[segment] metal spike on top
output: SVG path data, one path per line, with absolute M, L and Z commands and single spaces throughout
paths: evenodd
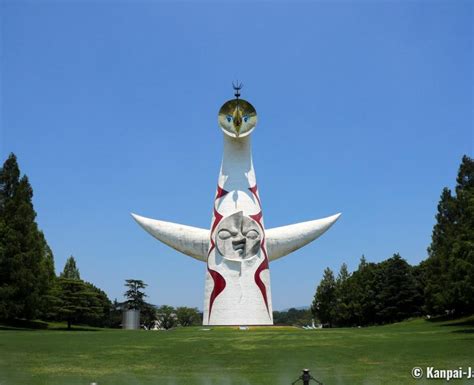
M 239 91 L 243 88 L 243 84 L 237 81 L 235 85 L 233 81 L 232 83 L 233 89 L 236 91 L 234 95 L 235 95 L 236 99 L 239 99 L 240 95 L 240 93 Z

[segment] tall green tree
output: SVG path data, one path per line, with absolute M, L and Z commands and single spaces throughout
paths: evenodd
M 323 278 L 317 288 L 311 308 L 313 315 L 320 320 L 322 324 L 328 324 L 330 328 L 333 326 L 335 319 L 336 295 L 336 283 L 333 272 L 330 268 L 326 268 L 324 272 Z
M 376 310 L 376 321 L 380 324 L 397 322 L 410 317 L 420 315 L 422 300 L 419 294 L 415 278 L 413 274 L 411 266 L 398 254 L 394 254 L 394 256 L 378 265 L 378 278 L 377 282 L 378 286 L 376 296 L 377 301 Z
M 375 324 L 376 322 L 376 307 L 377 305 L 376 294 L 379 288 L 377 276 L 377 272 L 378 268 L 376 264 L 367 262 L 364 256 L 362 255 L 358 268 L 351 276 L 349 285 L 351 289 L 351 317 L 352 319 L 351 324 L 356 326 Z
M 460 314 L 474 314 L 474 160 L 465 155 L 462 160 L 457 177 L 456 194 L 458 212 L 456 237 L 452 247 L 452 251 L 450 275 L 450 279 L 453 284 L 452 290 L 456 299 L 455 304 L 455 311 Z
M 71 255 L 67 260 L 63 271 L 60 276 L 64 278 L 75 279 L 80 279 L 80 275 L 79 270 L 77 267 L 76 262 L 73 256 Z
M 125 304 L 128 310 L 129 309 L 142 310 L 145 304 L 145 297 L 148 297 L 143 290 L 148 286 L 141 280 L 131 279 L 127 279 L 125 285 L 128 288 L 124 294 L 126 299 Z
M 33 191 L 28 179 L 25 175 L 21 176 L 16 156 L 11 153 L 0 170 L 0 318 L 6 319 L 23 318 L 31 319 L 41 314 L 44 303 L 42 299 L 53 283 L 54 271 L 53 255 L 35 221 L 36 215 L 32 203 Z
M 336 288 L 335 293 L 336 299 L 334 312 L 335 316 L 334 322 L 339 326 L 349 326 L 353 321 L 354 316 L 353 313 L 352 295 L 353 289 L 351 285 L 350 274 L 348 270 L 347 266 L 344 262 L 340 269 L 338 276 L 336 280 Z
M 432 242 L 428 250 L 429 257 L 424 265 L 426 270 L 425 275 L 426 279 L 425 294 L 425 311 L 432 314 L 442 314 L 446 311 L 450 311 L 453 300 L 449 291 L 449 279 L 448 272 L 450 268 L 449 263 L 449 256 L 451 253 L 451 247 L 452 241 L 455 237 L 456 207 L 456 201 L 448 188 L 444 188 L 438 206 L 438 212 L 436 216 L 436 223 L 433 229 L 432 238 Z
M 428 250 L 429 257 L 423 265 L 424 269 L 423 275 L 426 283 L 425 290 L 425 311 L 431 314 L 449 314 L 458 315 L 474 313 L 474 160 L 464 155 L 459 169 L 454 196 L 448 188 L 443 189 L 438 207 L 438 212 L 436 216 L 436 223 L 433 229 L 431 245 Z

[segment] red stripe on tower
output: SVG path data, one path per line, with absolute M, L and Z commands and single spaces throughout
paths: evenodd
M 261 209 L 262 207 L 258 193 L 258 188 L 256 184 L 255 186 L 247 188 L 250 190 L 257 200 L 260 208 Z
M 259 288 L 266 306 L 268 314 L 269 312 L 268 300 L 266 287 L 262 280 L 260 276 L 261 272 L 269 268 L 268 258 L 266 250 L 265 239 L 265 233 L 263 236 L 261 243 L 261 249 L 264 255 L 264 259 L 260 265 L 257 269 L 254 275 L 254 279 L 256 284 Z M 263 226 L 261 222 L 263 217 L 262 210 L 259 213 L 249 216 L 256 221 L 263 230 Z
M 257 269 L 254 276 L 254 279 L 261 292 L 264 301 L 267 309 L 268 314 L 270 312 L 269 311 L 267 295 L 266 287 L 261 278 L 260 275 L 261 272 L 269 268 L 268 264 L 268 260 L 265 255 L 265 258 Z
M 222 220 L 223 216 L 214 208 L 214 220 L 212 225 L 210 234 L 212 240 L 212 234 L 215 229 L 221 220 Z
M 260 226 L 263 230 L 263 226 L 261 222 L 263 215 L 262 211 L 261 211 L 256 214 L 252 215 L 248 215 L 251 216 L 249 217 L 255 220 Z
M 212 270 L 208 267 L 208 271 L 212 278 L 214 282 L 214 286 L 210 297 L 209 312 L 208 317 L 208 321 L 210 320 L 213 304 L 218 295 L 224 290 L 226 286 L 226 282 L 222 275 L 216 271 Z
M 216 200 L 224 196 L 229 193 L 229 192 L 222 188 L 222 187 L 218 185 L 217 187 L 216 198 L 215 198 Z

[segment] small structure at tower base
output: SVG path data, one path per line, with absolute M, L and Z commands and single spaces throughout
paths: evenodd
M 139 330 L 140 328 L 140 311 L 136 309 L 126 309 L 128 310 L 124 310 L 123 314 L 122 323 L 122 327 L 123 329 L 132 330 Z

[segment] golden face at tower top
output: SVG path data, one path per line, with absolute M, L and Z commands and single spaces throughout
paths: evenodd
M 218 120 L 219 125 L 225 134 L 235 138 L 247 136 L 252 132 L 256 125 L 257 121 L 257 114 L 255 109 L 248 101 L 241 99 L 233 99 L 228 101 L 219 109 Z

